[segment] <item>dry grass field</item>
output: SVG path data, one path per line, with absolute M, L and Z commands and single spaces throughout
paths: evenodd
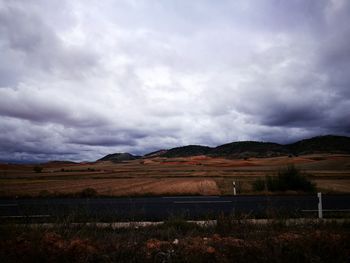
M 114 196 L 161 195 L 224 195 L 233 193 L 232 182 L 235 181 L 240 194 L 253 194 L 251 185 L 256 178 L 263 178 L 267 175 L 275 175 L 280 168 L 293 164 L 309 175 L 310 179 L 317 184 L 318 189 L 324 192 L 335 193 L 350 193 L 350 155 L 337 155 L 315 154 L 296 157 L 252 158 L 247 160 L 237 159 L 232 160 L 202 156 L 183 158 L 164 158 L 142 159 L 117 163 L 108 162 L 86 163 L 79 164 L 54 162 L 42 165 L 43 169 L 41 173 L 35 173 L 33 165 L 18 165 L 0 164 L 0 196 L 30 196 L 70 194 L 77 193 L 87 188 L 94 188 L 99 195 Z

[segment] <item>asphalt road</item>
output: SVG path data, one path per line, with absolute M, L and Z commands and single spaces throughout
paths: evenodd
M 0 220 L 17 219 L 23 218 L 30 219 L 49 219 L 70 216 L 80 218 L 86 217 L 98 220 L 108 220 L 112 219 L 125 220 L 163 220 L 171 217 L 175 217 L 179 216 L 187 219 L 207 219 L 215 217 L 221 214 L 241 214 L 254 216 L 279 215 L 300 216 L 314 214 L 316 217 L 318 204 L 318 199 L 316 195 L 300 196 L 297 196 L 205 196 L 155 197 L 133 198 L 42 198 L 18 199 L 0 199 Z M 350 212 L 350 195 L 323 195 L 322 199 L 324 214 L 338 212 Z

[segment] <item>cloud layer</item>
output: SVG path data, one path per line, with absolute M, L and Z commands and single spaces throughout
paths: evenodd
M 90 1 L 0 0 L 0 160 L 39 161 L 53 159 L 94 160 L 108 153 L 125 151 L 140 154 L 158 149 L 190 144 L 216 145 L 237 140 L 264 140 L 287 142 L 310 136 L 325 134 L 350 135 L 350 44 L 350 2 L 345 0 L 283 1 L 275 0 L 249 1 L 221 1 L 199 0 L 189 1 L 123 0 Z

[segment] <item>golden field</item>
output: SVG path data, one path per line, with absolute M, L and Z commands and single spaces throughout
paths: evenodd
M 34 165 L 20 165 L 0 164 L 0 196 L 38 196 L 46 194 L 73 194 L 88 188 L 96 189 L 97 194 L 107 196 L 167 195 L 224 195 L 233 193 L 232 182 L 235 181 L 240 194 L 253 194 L 251 184 L 255 179 L 276 174 L 280 168 L 293 164 L 309 175 L 310 179 L 317 184 L 318 189 L 326 193 L 350 193 L 350 155 L 322 154 L 314 154 L 296 157 L 251 158 L 247 160 L 214 158 L 203 156 L 199 156 L 184 158 L 162 158 L 142 159 L 117 163 L 108 162 L 82 163 L 78 164 L 54 162 L 41 165 L 43 169 L 41 173 L 33 172 Z

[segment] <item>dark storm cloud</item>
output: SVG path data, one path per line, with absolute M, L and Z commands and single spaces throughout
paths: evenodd
M 280 106 L 274 105 L 274 108 L 270 109 L 271 113 L 265 117 L 264 124 L 271 126 L 299 126 L 303 127 L 308 126 L 315 126 L 315 120 L 317 120 L 316 123 L 322 119 L 322 113 L 317 109 L 310 107 L 299 107 L 292 109 L 288 108 L 285 106 Z
M 350 134 L 349 110 L 350 106 L 350 50 L 348 42 L 350 35 L 350 2 L 345 0 L 315 0 L 209 1 L 162 1 L 144 0 L 136 1 L 120 0 L 88 1 L 0 0 L 0 160 L 44 160 L 55 159 L 94 160 L 111 152 L 129 152 L 140 154 L 158 149 L 190 144 L 216 145 L 236 140 L 263 140 L 286 142 L 322 134 Z

